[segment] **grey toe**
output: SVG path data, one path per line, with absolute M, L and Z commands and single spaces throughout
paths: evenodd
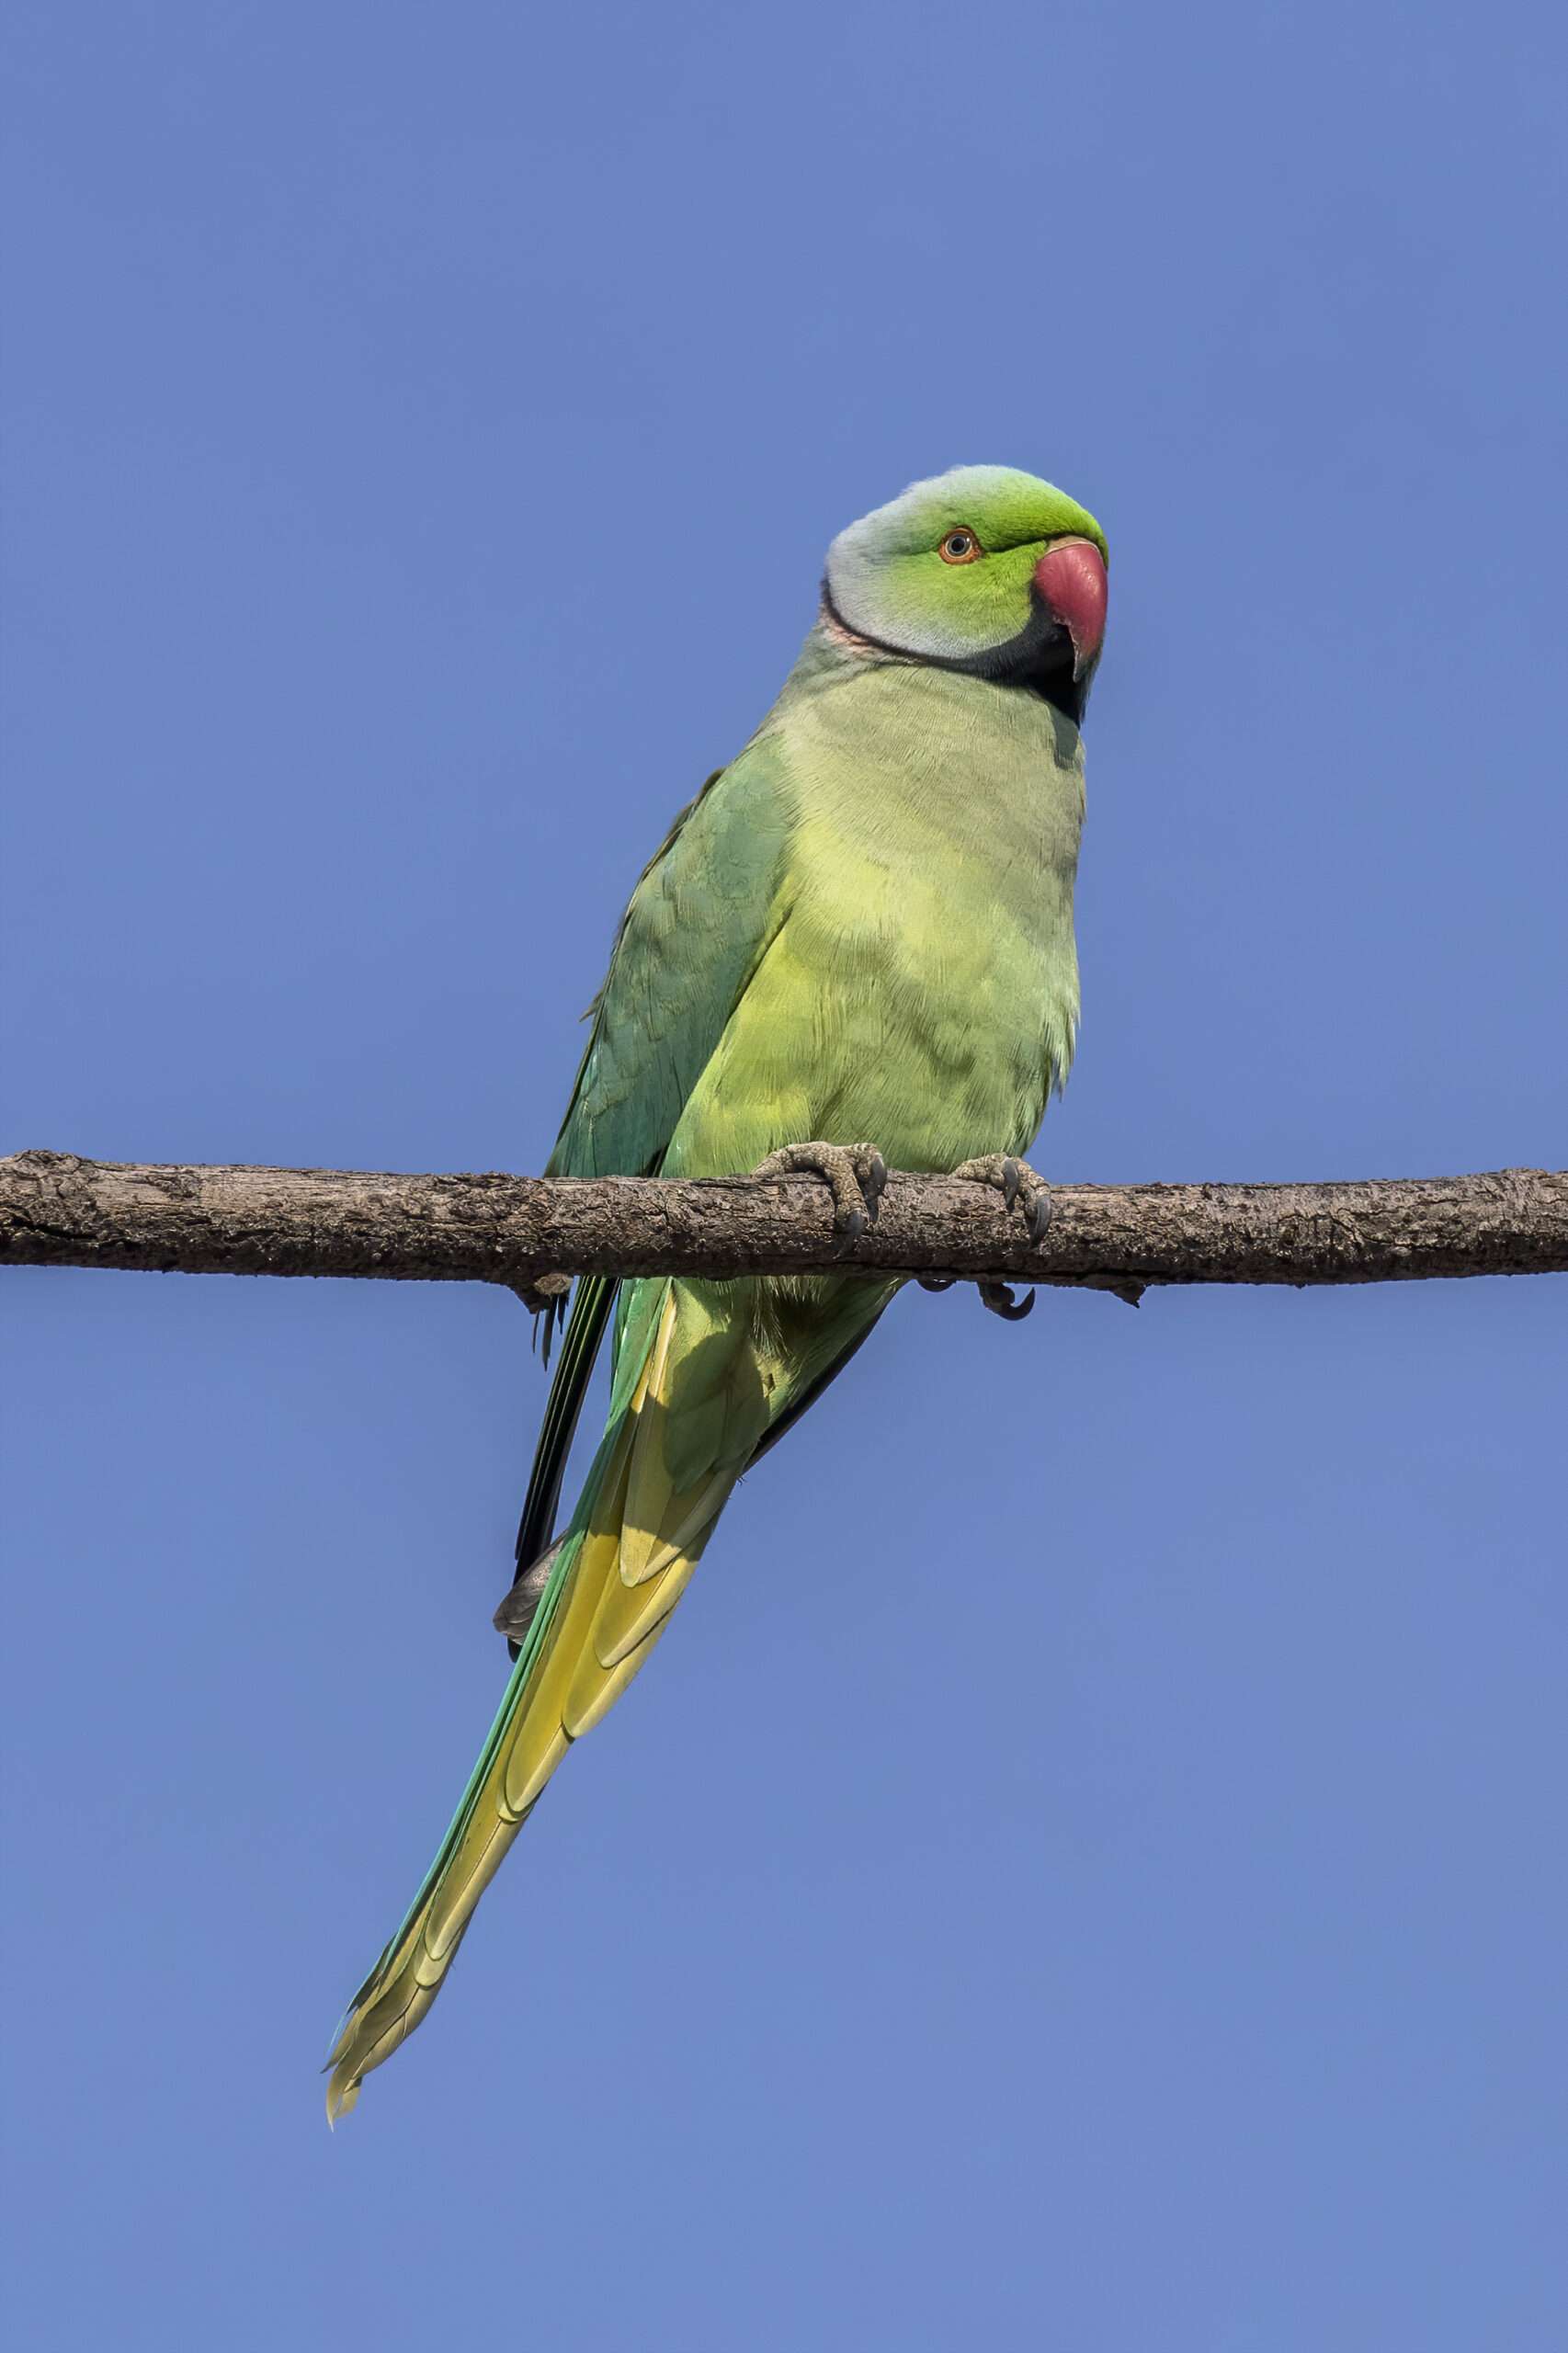
M 1023 1321 L 1034 1309 L 1036 1292 L 1032 1288 L 1024 1292 L 1021 1298 L 1016 1296 L 1006 1284 L 999 1282 L 981 1282 L 977 1287 L 983 1305 L 991 1312 L 1010 1322 Z

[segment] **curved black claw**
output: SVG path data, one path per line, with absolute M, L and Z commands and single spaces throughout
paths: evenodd
M 1005 1320 L 1015 1323 L 1025 1319 L 1033 1310 L 1037 1295 L 1034 1289 L 1028 1290 L 1019 1299 L 1006 1283 L 999 1281 L 982 1281 L 977 1287 L 983 1306 Z
M 952 1288 L 959 1279 L 955 1277 L 917 1276 L 916 1280 L 919 1287 L 930 1292 L 937 1293 L 943 1292 Z
M 1002 1192 L 1005 1210 L 1010 1212 L 1020 1200 L 1028 1217 L 1028 1233 L 1031 1245 L 1038 1245 L 1043 1238 L 1051 1216 L 1051 1194 L 1050 1186 L 1027 1163 L 1013 1155 L 994 1154 L 968 1161 L 951 1172 L 955 1176 L 993 1186 Z

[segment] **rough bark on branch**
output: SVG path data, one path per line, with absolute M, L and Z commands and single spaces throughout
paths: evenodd
M 1059 1186 L 1045 1241 L 1035 1247 L 991 1188 L 943 1176 L 892 1175 L 874 1226 L 853 1244 L 834 1237 L 829 1189 L 816 1179 L 544 1180 L 505 1175 L 399 1175 L 320 1170 L 104 1164 L 42 1151 L 0 1159 L 0 1263 L 217 1273 L 470 1280 L 526 1287 L 552 1273 L 741 1275 L 831 1270 L 1095 1287 L 1134 1298 L 1147 1285 L 1183 1283 L 1317 1284 L 1568 1270 L 1568 1173 L 1522 1169 L 1453 1177 L 1320 1183 Z

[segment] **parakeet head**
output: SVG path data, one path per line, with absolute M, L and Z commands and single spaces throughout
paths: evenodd
M 1038 691 L 1077 723 L 1103 642 L 1107 607 L 1107 546 L 1101 529 L 1084 507 L 1040 478 L 1005 467 L 968 465 L 922 482 L 841 532 L 829 550 L 823 592 L 826 620 L 881 650 Z

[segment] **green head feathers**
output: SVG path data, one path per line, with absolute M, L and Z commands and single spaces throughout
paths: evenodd
M 969 465 L 920 483 L 841 532 L 829 551 L 823 588 L 828 620 L 883 650 L 1040 691 L 1077 721 L 1099 652 L 1104 629 L 1106 540 L 1094 517 L 1066 494 L 1036 476 L 1004 467 Z

